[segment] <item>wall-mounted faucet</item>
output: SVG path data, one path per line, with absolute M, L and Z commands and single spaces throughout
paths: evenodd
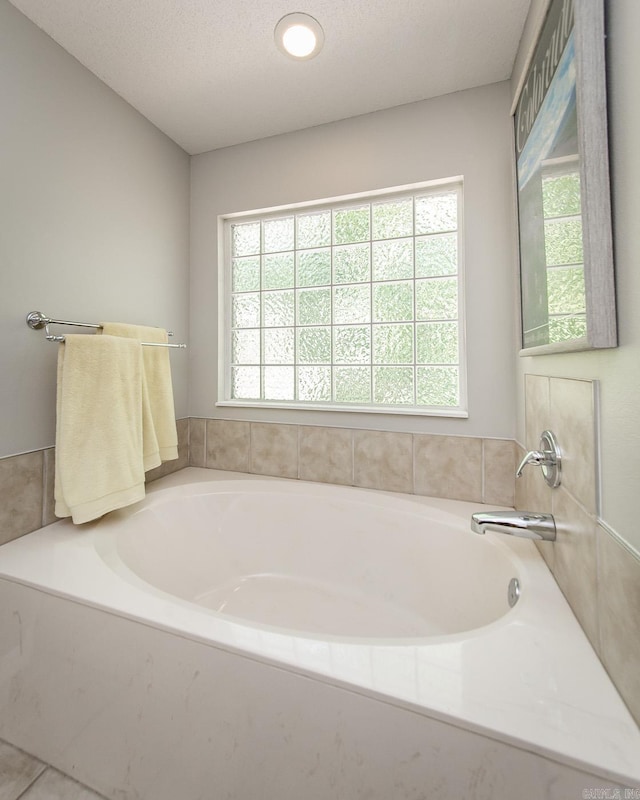
M 472 514 L 471 523 L 471 529 L 478 534 L 484 534 L 488 531 L 507 534 L 522 538 L 550 541 L 556 541 L 556 527 L 554 517 L 550 514 L 521 511 L 496 511 L 494 512 L 480 512 Z
M 496 511 L 494 512 L 479 512 L 472 514 L 471 529 L 479 535 L 489 531 L 506 534 L 522 538 L 549 541 L 556 541 L 556 527 L 554 517 L 550 514 L 525 511 Z M 559 486 L 561 481 L 561 454 L 554 435 L 551 431 L 546 430 L 541 434 L 539 450 L 530 451 L 525 455 L 516 472 L 516 478 L 520 478 L 526 465 L 540 466 L 545 480 L 550 487 L 555 488 Z
M 561 455 L 560 450 L 554 435 L 551 431 L 546 430 L 541 434 L 539 450 L 530 451 L 525 455 L 516 472 L 516 478 L 521 477 L 525 466 L 530 465 L 540 466 L 545 480 L 551 488 L 555 488 L 559 486 L 561 482 Z

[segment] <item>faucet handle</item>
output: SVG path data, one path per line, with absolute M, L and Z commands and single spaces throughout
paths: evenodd
M 519 466 L 516 472 L 516 478 L 521 477 L 524 469 L 529 464 L 541 467 L 544 479 L 551 488 L 555 488 L 559 486 L 561 481 L 561 453 L 554 435 L 551 431 L 546 430 L 541 434 L 540 443 L 540 450 L 529 451 L 524 457 Z
M 516 476 L 517 478 L 521 477 L 525 466 L 529 465 L 542 466 L 546 461 L 546 456 L 543 451 L 530 451 L 525 455 L 516 471 Z

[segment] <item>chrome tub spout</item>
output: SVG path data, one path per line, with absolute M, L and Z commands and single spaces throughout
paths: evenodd
M 548 514 L 524 511 L 475 512 L 471 519 L 471 529 L 478 534 L 483 534 L 489 531 L 506 534 L 522 538 L 550 541 L 556 541 L 556 528 L 555 521 L 552 515 Z

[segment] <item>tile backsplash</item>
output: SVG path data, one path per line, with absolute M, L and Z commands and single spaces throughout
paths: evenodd
M 194 466 L 323 482 L 508 506 L 513 506 L 514 499 L 515 443 L 510 440 L 405 433 L 313 426 L 190 418 L 190 465 Z
M 514 500 L 515 443 L 511 440 L 426 435 L 313 426 L 193 418 L 177 420 L 180 459 L 166 463 L 147 473 L 147 483 L 189 465 L 264 475 L 362 487 L 511 506 Z M 42 450 L 0 459 L 0 545 L 55 521 L 53 491 L 55 467 L 55 449 Z
M 519 509 L 552 513 L 556 521 L 557 537 L 556 542 L 539 542 L 538 547 L 583 629 L 636 720 L 640 723 L 640 559 L 599 518 L 597 446 L 597 382 L 532 375 L 525 375 L 525 444 L 518 447 L 518 458 L 523 458 L 525 450 L 538 449 L 540 432 L 550 428 L 557 436 L 562 455 L 562 485 L 553 491 L 545 484 L 540 469 L 525 467 L 522 479 L 516 481 L 515 507 Z
M 0 545 L 23 534 L 45 525 L 45 502 L 45 486 L 47 479 L 45 471 L 45 451 L 39 451 L 18 455 L 0 460 Z

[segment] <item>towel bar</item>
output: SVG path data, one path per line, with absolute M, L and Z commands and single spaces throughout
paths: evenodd
M 28 326 L 34 330 L 45 329 L 45 337 L 47 341 L 62 342 L 66 341 L 63 335 L 58 336 L 54 335 L 49 332 L 49 324 L 56 324 L 88 328 L 102 329 L 102 325 L 95 323 L 89 323 L 61 320 L 48 318 L 38 311 L 32 311 L 27 315 L 26 320 Z M 145 346 L 154 346 L 181 349 L 186 349 L 187 345 L 183 343 L 176 344 L 149 342 L 140 342 Z M 173 332 L 168 332 L 168 336 L 172 336 Z

